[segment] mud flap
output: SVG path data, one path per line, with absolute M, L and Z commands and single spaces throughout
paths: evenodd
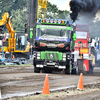
M 93 72 L 92 60 L 84 60 L 84 66 L 83 66 L 85 71 L 90 73 L 94 73 Z
M 77 61 L 78 67 L 78 71 L 79 75 L 81 73 L 83 73 L 83 64 L 84 60 L 83 59 L 79 59 Z
M 89 67 L 90 63 L 89 65 L 90 60 L 84 59 L 84 63 L 83 67 L 84 71 L 90 72 L 89 71 Z
M 92 60 L 83 59 L 79 59 L 77 60 L 78 66 L 78 73 L 87 73 L 85 72 L 93 73 L 93 71 Z

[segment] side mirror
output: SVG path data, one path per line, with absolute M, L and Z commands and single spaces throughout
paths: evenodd
M 73 38 L 74 41 L 76 41 L 76 33 L 74 33 Z

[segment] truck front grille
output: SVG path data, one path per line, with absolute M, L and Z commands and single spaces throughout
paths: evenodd
M 45 53 L 45 59 L 48 60 L 59 60 L 59 56 L 58 53 Z

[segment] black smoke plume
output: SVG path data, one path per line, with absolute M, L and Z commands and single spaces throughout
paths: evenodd
M 97 12 L 100 7 L 100 0 L 71 0 L 69 4 L 70 5 L 70 9 L 72 12 L 70 15 L 71 18 L 73 22 L 77 19 L 78 15 L 81 14 L 81 15 L 84 14 L 85 16 L 85 13 L 92 17 L 96 17 L 95 16 Z

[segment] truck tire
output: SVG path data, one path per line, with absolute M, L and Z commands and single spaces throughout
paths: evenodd
M 65 70 L 65 74 L 70 74 L 70 66 L 67 66 Z
M 72 74 L 76 74 L 77 73 L 76 69 L 72 69 L 71 75 Z
M 40 73 L 40 68 L 36 68 L 36 66 L 34 66 L 34 73 Z

